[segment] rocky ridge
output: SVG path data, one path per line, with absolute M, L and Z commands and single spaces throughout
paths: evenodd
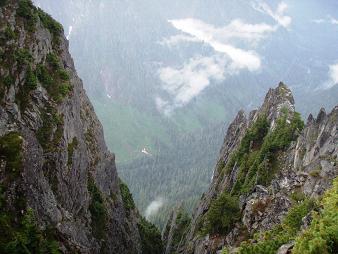
M 234 120 L 229 126 L 209 190 L 202 197 L 193 215 L 192 221 L 187 230 L 182 236 L 180 246 L 175 250 L 179 253 L 218 253 L 225 247 L 234 252 L 238 251 L 237 247 L 244 241 L 248 241 L 256 232 L 265 232 L 281 224 L 286 215 L 294 205 L 308 198 L 318 198 L 332 185 L 332 181 L 338 174 L 338 131 L 338 105 L 328 114 L 322 108 L 316 118 L 310 115 L 304 128 L 301 125 L 299 121 L 294 121 L 299 115 L 295 112 L 294 101 L 291 91 L 281 82 L 277 88 L 269 90 L 261 107 L 249 113 L 248 118 L 244 111 L 240 111 Z M 229 228 L 221 232 L 206 232 L 210 218 L 210 212 L 224 193 L 231 195 L 238 200 L 240 219 L 232 221 Z M 286 130 L 293 129 L 290 139 L 286 142 L 280 138 Z M 285 253 L 283 249 L 289 250 L 293 246 L 292 242 L 282 246 L 279 253 Z M 262 118 L 266 119 L 268 126 L 264 125 Z M 305 227 L 310 223 L 304 218 Z M 258 135 L 258 139 L 254 139 L 253 135 Z M 264 157 L 260 158 L 263 153 Z

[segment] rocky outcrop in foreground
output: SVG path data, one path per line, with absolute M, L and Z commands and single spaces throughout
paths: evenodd
M 262 106 L 257 110 L 251 111 L 247 117 L 244 112 L 240 111 L 233 122 L 229 126 L 209 190 L 204 194 L 193 216 L 192 221 L 175 251 L 182 253 L 216 253 L 222 251 L 240 253 L 285 253 L 293 247 L 293 241 L 299 233 L 310 225 L 312 218 L 311 211 L 320 209 L 317 201 L 332 184 L 333 179 L 338 176 L 338 105 L 328 114 L 322 108 L 317 117 L 309 116 L 305 127 L 299 115 L 295 112 L 294 101 L 291 91 L 281 82 L 278 87 L 269 91 Z
M 144 220 L 138 213 L 128 189 L 118 178 L 113 154 L 108 151 L 104 139 L 102 127 L 84 90 L 83 85 L 75 70 L 73 61 L 68 51 L 68 41 L 64 38 L 62 26 L 41 10 L 34 7 L 30 0 L 9 0 L 0 2 L 0 130 L 0 248 L 2 253 L 20 253 L 30 251 L 34 253 L 146 253 L 161 253 L 161 240 L 156 228 Z

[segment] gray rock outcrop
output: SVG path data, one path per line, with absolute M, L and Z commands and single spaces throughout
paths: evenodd
M 286 85 L 280 83 L 277 88 L 269 90 L 261 107 L 257 110 L 251 111 L 247 118 L 244 112 L 240 111 L 234 120 L 229 126 L 220 154 L 219 160 L 215 168 L 212 183 L 200 201 L 194 213 L 188 232 L 177 249 L 178 253 L 193 253 L 198 254 L 217 253 L 225 246 L 233 250 L 244 240 L 248 240 L 247 236 L 257 232 L 265 231 L 280 223 L 292 205 L 292 195 L 316 198 L 321 196 L 331 185 L 333 180 L 338 174 L 338 105 L 328 114 L 322 108 L 316 118 L 310 115 L 304 129 L 291 144 L 277 155 L 278 169 L 270 173 L 272 178 L 271 182 L 266 186 L 256 184 L 248 193 L 240 195 L 239 200 L 241 211 L 241 219 L 226 235 L 208 234 L 204 236 L 200 233 L 204 218 L 210 207 L 212 201 L 223 192 L 231 192 L 240 172 L 240 168 L 236 163 L 225 173 L 223 169 L 229 165 L 231 156 L 238 148 L 248 130 L 260 116 L 265 115 L 270 125 L 270 132 L 275 129 L 278 119 L 287 112 L 286 121 L 289 125 L 295 113 L 294 99 L 291 92 Z M 285 245 L 279 252 L 283 253 L 293 246 Z M 304 226 L 310 222 L 304 221 Z

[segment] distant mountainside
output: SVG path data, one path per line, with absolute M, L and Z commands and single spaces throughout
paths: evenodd
M 338 89 L 336 85 L 330 89 L 321 89 L 327 81 L 330 88 L 330 67 L 337 63 L 338 56 L 334 54 L 338 25 L 331 23 L 338 9 L 337 2 L 332 0 L 319 2 L 314 0 L 286 1 L 258 1 L 217 0 L 210 3 L 205 1 L 183 0 L 168 1 L 164 0 L 111 1 L 105 0 L 93 1 L 75 0 L 71 1 L 35 0 L 35 2 L 62 22 L 66 29 L 75 63 L 104 128 L 108 145 L 117 155 L 117 162 L 126 162 L 142 156 L 141 150 L 145 147 L 153 154 L 157 154 L 160 146 L 172 146 L 176 139 L 184 135 L 230 121 L 239 109 L 250 110 L 259 104 L 269 86 L 282 80 L 288 83 L 296 98 L 299 111 L 305 115 L 323 106 L 330 107 L 335 106 Z M 248 56 L 244 59 L 254 59 L 252 64 L 244 62 L 233 64 L 234 60 L 211 43 L 192 32 L 194 28 L 202 34 L 208 34 L 222 45 L 227 45 Z M 171 111 L 170 118 L 163 114 Z M 213 150 L 217 152 L 219 148 L 215 146 Z M 237 61 L 242 61 L 239 54 Z
M 115 164 L 115 157 L 107 148 L 104 140 L 102 127 L 84 90 L 82 82 L 77 74 L 71 57 L 68 51 L 68 42 L 64 36 L 62 26 L 47 14 L 34 6 L 30 0 L 9 0 L 0 2 L 0 47 L 1 51 L 0 64 L 0 253 L 162 253 L 162 245 L 159 231 L 139 214 L 127 186 L 119 179 Z
M 204 131 L 200 131 L 176 140 L 172 148 L 162 148 L 160 154 L 151 155 L 145 154 L 143 158 L 137 159 L 130 163 L 119 165 L 120 174 L 123 179 L 126 179 L 139 209 L 145 213 L 151 205 L 158 203 L 160 207 L 147 215 L 149 219 L 161 228 L 163 227 L 173 207 L 177 202 L 181 202 L 185 209 L 191 213 L 195 207 L 197 201 L 205 190 L 207 189 L 211 181 L 211 170 L 214 166 L 218 155 L 214 151 L 214 147 L 221 147 L 222 143 L 220 136 L 224 136 L 225 130 L 225 124 L 220 124 L 212 130 Z
M 338 165 L 338 105 L 328 114 L 322 108 L 316 118 L 310 115 L 305 126 L 295 109 L 293 95 L 287 86 L 281 83 L 277 88 L 269 90 L 261 107 L 247 115 L 241 110 L 228 128 L 210 187 L 203 195 L 193 215 L 191 222 L 180 208 L 175 209 L 164 229 L 162 238 L 166 243 L 166 253 L 220 253 L 263 253 L 337 253 L 337 229 Z

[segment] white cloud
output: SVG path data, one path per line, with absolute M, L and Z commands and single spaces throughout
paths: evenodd
M 231 45 L 229 41 L 232 39 L 241 39 L 250 43 L 259 41 L 265 37 L 269 33 L 275 30 L 274 27 L 264 24 L 259 24 L 255 25 L 243 23 L 241 20 L 233 20 L 228 26 L 221 28 L 216 28 L 213 26 L 196 19 L 182 19 L 178 20 L 170 20 L 169 22 L 177 29 L 188 34 L 194 38 L 211 46 L 215 51 L 226 54 L 233 62 L 233 67 L 236 66 L 240 69 L 245 68 L 251 71 L 254 71 L 259 69 L 261 65 L 260 59 L 257 53 L 241 49 Z
M 315 19 L 311 21 L 314 23 L 319 24 L 325 23 L 327 20 L 323 19 Z
M 217 42 L 211 42 L 210 44 L 216 51 L 221 52 L 226 54 L 231 58 L 232 62 L 231 66 L 232 68 L 237 70 L 246 68 L 250 71 L 255 71 L 261 68 L 261 61 L 259 56 L 256 52 L 252 51 L 247 51 L 240 49 L 228 44 L 224 44 Z
M 192 42 L 192 39 L 208 43 L 211 41 L 228 42 L 234 39 L 238 39 L 252 43 L 258 42 L 266 37 L 270 33 L 275 31 L 276 27 L 264 23 L 256 24 L 251 24 L 245 23 L 239 19 L 234 20 L 225 27 L 217 28 L 200 20 L 196 19 L 189 18 L 187 19 L 169 20 L 170 23 L 177 29 L 185 33 L 191 35 L 186 38 Z M 177 35 L 176 35 L 170 38 L 173 42 Z M 183 40 L 187 37 L 182 37 L 180 39 Z M 177 40 L 177 42 L 182 42 L 179 40 Z
M 329 73 L 328 71 L 329 79 L 319 88 L 322 89 L 329 89 L 336 85 L 338 85 L 338 63 L 334 64 L 329 66 Z
M 237 73 L 241 70 L 247 70 L 251 72 L 260 70 L 261 66 L 261 57 L 254 49 L 258 43 L 277 30 L 280 26 L 287 27 L 291 24 L 291 18 L 284 14 L 288 6 L 283 1 L 279 5 L 275 12 L 266 4 L 260 1 L 254 8 L 271 16 L 278 23 L 271 25 L 264 23 L 254 24 L 246 23 L 240 19 L 235 19 L 225 26 L 221 27 L 216 27 L 200 20 L 191 18 L 181 19 L 169 20 L 170 24 L 182 33 L 162 40 L 160 44 L 171 47 L 183 43 L 194 43 L 199 42 L 209 45 L 217 54 L 210 57 L 194 57 L 190 59 L 180 67 L 167 67 L 159 69 L 159 76 L 162 82 L 162 87 L 169 95 L 170 99 L 165 100 L 159 97 L 155 98 L 156 105 L 159 111 L 163 112 L 168 115 L 176 108 L 181 107 L 185 105 L 204 90 L 212 81 L 222 81 L 226 78 L 225 74 L 229 75 Z M 239 41 L 242 48 L 236 46 Z
M 328 23 L 334 25 L 338 25 L 338 19 L 335 18 L 329 15 L 325 18 L 317 19 L 312 20 L 313 23 L 319 24 Z
M 338 19 L 336 19 L 332 17 L 330 19 L 331 24 L 338 25 Z
M 330 77 L 333 82 L 333 84 L 338 84 L 338 64 L 334 64 L 336 65 L 331 65 L 330 68 L 330 72 L 329 70 Z
M 186 105 L 189 101 L 203 91 L 209 85 L 211 80 L 220 81 L 225 79 L 225 74 L 227 59 L 222 56 L 215 55 L 211 57 L 196 57 L 191 59 L 180 68 L 167 67 L 159 69 L 159 75 L 163 84 L 162 88 L 172 96 L 174 100 L 170 103 L 160 98 L 156 98 L 156 104 L 158 109 L 168 115 L 176 108 Z
M 175 46 L 183 42 L 198 42 L 200 41 L 196 38 L 191 36 L 180 34 L 179 35 L 175 35 L 168 38 L 163 39 L 161 42 L 158 42 L 162 45 L 165 45 L 169 47 Z
M 268 4 L 262 1 L 258 1 L 257 3 L 253 4 L 253 8 L 256 9 L 256 10 L 266 14 L 273 18 L 277 23 L 285 28 L 287 28 L 291 25 L 292 19 L 290 16 L 285 15 L 286 10 L 288 9 L 288 5 L 284 2 L 280 2 L 278 5 L 276 10 L 274 12 L 272 9 Z
M 145 211 L 145 215 L 146 219 L 148 219 L 152 216 L 156 215 L 161 207 L 164 205 L 164 201 L 163 198 L 157 198 L 149 204 Z
M 69 26 L 68 33 L 67 37 L 66 35 L 67 40 L 69 40 L 72 33 L 73 27 L 74 26 Z

